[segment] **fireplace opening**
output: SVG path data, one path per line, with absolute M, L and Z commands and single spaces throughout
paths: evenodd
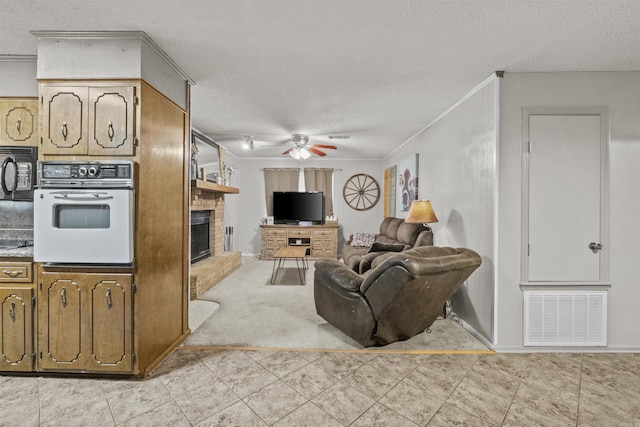
M 211 210 L 205 210 L 203 211 L 191 211 L 191 264 L 211 256 L 211 251 L 210 244 L 211 240 L 210 236 L 211 220 Z

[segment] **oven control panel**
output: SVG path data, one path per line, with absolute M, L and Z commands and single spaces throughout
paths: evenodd
M 131 161 L 104 161 L 92 162 L 70 161 L 42 161 L 38 163 L 38 186 L 41 188 L 64 187 L 102 188 L 106 187 L 113 188 L 132 188 L 134 175 L 134 163 Z

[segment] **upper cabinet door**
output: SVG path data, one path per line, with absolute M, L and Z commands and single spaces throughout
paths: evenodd
M 136 85 L 118 85 L 102 84 L 98 82 L 91 85 L 63 86 L 55 84 L 40 84 L 40 92 L 42 103 L 42 153 L 46 155 L 134 156 L 136 132 Z
M 64 155 L 79 155 L 87 153 L 87 132 L 88 108 L 87 104 L 88 88 L 84 87 L 69 87 L 41 86 L 43 135 L 42 136 L 42 150 L 43 154 Z
M 31 99 L 10 98 L 0 100 L 0 144 L 5 145 L 14 145 L 37 146 L 38 138 L 38 105 L 37 98 Z
M 117 87 L 95 87 L 89 88 L 89 136 L 88 155 L 122 155 L 129 156 L 134 154 L 135 122 L 135 88 L 131 86 L 121 86 Z

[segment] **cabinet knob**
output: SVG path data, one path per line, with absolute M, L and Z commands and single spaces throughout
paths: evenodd
M 115 134 L 112 121 L 109 121 L 108 125 L 107 132 L 109 139 L 110 142 L 113 141 L 114 134 Z
M 63 307 L 63 308 L 66 307 L 67 302 L 66 297 L 66 288 L 63 287 L 60 296 L 60 300 Z
M 12 302 L 9 308 L 9 315 L 13 322 L 17 321 L 16 320 L 15 307 L 15 302 Z
M 21 273 L 22 275 L 22 270 L 13 270 L 13 271 L 4 269 L 2 272 L 4 274 L 11 277 L 18 277 Z
M 68 133 L 67 127 L 67 123 L 66 121 L 62 123 L 61 131 L 64 141 L 68 140 L 67 139 Z
M 21 121 L 22 121 L 21 117 L 18 117 L 16 122 L 16 126 L 17 134 L 20 135 L 21 133 Z
M 106 292 L 105 299 L 107 309 L 111 310 L 112 304 L 111 291 L 109 287 Z

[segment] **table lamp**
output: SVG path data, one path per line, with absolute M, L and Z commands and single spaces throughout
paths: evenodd
M 429 200 L 414 200 L 411 205 L 408 213 L 406 219 L 405 217 L 405 222 L 410 223 L 422 223 L 427 229 L 432 230 L 428 223 L 432 223 L 439 222 L 434 212 Z

